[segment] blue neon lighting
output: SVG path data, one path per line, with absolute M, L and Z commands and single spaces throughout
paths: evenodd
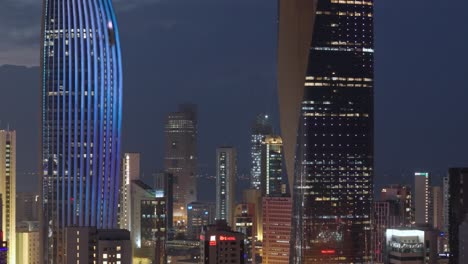
M 99 228 L 117 228 L 117 211 L 120 164 L 120 142 L 122 122 L 122 67 L 119 34 L 116 20 L 111 0 L 44 0 L 43 13 L 43 42 L 41 54 L 42 80 L 42 146 L 43 176 L 42 180 L 44 221 L 47 225 L 46 234 L 51 234 L 66 226 L 93 226 Z M 58 247 L 47 246 L 54 242 L 55 236 L 45 237 L 44 250 L 48 250 L 47 257 L 49 263 L 57 263 Z M 112 24 L 112 36 L 108 30 L 108 23 Z

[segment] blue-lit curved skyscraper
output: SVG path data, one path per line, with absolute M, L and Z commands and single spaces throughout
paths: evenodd
M 115 228 L 117 224 L 117 212 L 120 165 L 120 146 L 122 107 L 122 65 L 118 29 L 111 0 L 43 0 L 41 61 L 42 71 L 42 131 L 42 214 L 42 227 L 41 234 L 43 245 L 44 263 L 64 263 L 64 226 L 92 226 L 101 229 Z

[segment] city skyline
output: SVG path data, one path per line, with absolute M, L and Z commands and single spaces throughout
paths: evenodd
M 123 22 L 123 54 L 130 59 L 124 62 L 126 84 L 134 83 L 129 90 L 124 91 L 126 97 L 123 127 L 123 151 L 143 153 L 142 172 L 146 177 L 163 168 L 162 154 L 159 150 L 163 145 L 164 117 L 180 103 L 190 101 L 199 105 L 199 144 L 207 147 L 199 152 L 200 167 L 214 175 L 215 167 L 210 150 L 221 144 L 235 145 L 239 152 L 239 169 L 246 172 L 249 167 L 249 127 L 256 114 L 270 112 L 277 129 L 278 123 L 275 76 L 276 6 L 266 0 L 233 2 L 224 0 L 215 4 L 207 0 L 201 0 L 204 6 L 211 6 L 216 12 L 208 11 L 191 3 L 187 9 L 179 9 L 182 0 L 154 2 L 138 0 L 131 9 L 124 8 L 121 1 L 116 2 L 117 13 Z M 454 51 L 468 45 L 467 35 L 453 32 L 464 32 L 462 15 L 454 15 L 468 7 L 468 3 L 457 2 L 453 11 L 435 0 L 428 0 L 432 3 L 420 7 L 417 1 L 406 3 L 402 10 L 397 1 L 376 1 L 376 85 L 382 88 L 376 90 L 376 185 L 389 184 L 391 178 L 403 183 L 411 183 L 414 171 L 431 171 L 435 179 L 444 176 L 449 166 L 464 166 L 468 161 L 462 154 L 468 143 L 462 136 L 468 132 L 468 124 L 462 121 L 468 110 L 461 107 L 467 94 L 462 84 L 468 82 L 462 66 L 468 58 L 468 54 L 459 54 Z M 37 113 L 38 101 L 37 81 L 40 77 L 38 67 L 27 68 L 0 66 L 0 92 L 0 113 L 1 127 L 15 129 L 22 140 L 18 144 L 18 179 L 29 183 L 18 187 L 20 191 L 36 191 L 37 176 L 26 174 L 37 171 L 37 132 L 28 128 L 31 124 L 39 126 Z M 9 19 L 3 25 L 15 25 L 16 31 L 0 27 L 7 37 L 14 32 L 14 36 L 1 40 L 0 53 L 13 53 L 16 45 L 35 51 L 31 56 L 29 51 L 13 56 L 16 60 L 0 57 L 0 64 L 39 65 L 38 55 L 40 26 L 36 23 L 40 17 L 40 3 L 22 1 L 6 2 L 0 0 L 2 11 L 11 10 L 10 14 L 1 14 L 0 19 Z M 181 35 L 192 36 L 203 26 L 220 35 L 218 41 L 231 50 L 222 64 L 214 57 L 222 51 L 217 45 L 205 43 L 212 35 L 205 35 L 179 54 L 173 53 L 180 47 L 168 45 Z M 186 63 L 192 65 L 205 56 L 204 67 L 198 67 L 196 75 L 191 73 L 186 81 L 178 80 L 172 73 L 175 66 L 171 59 L 188 55 L 192 59 Z M 215 98 L 221 98 L 226 89 L 234 100 L 226 102 L 229 107 L 223 108 L 221 103 L 205 99 L 208 92 Z M 215 18 L 231 32 L 217 32 L 208 22 Z M 161 74 L 146 74 L 149 68 L 136 70 L 140 62 L 147 66 L 151 62 Z M 137 115 L 152 115 L 152 121 L 144 124 L 140 130 Z M 220 120 L 222 133 L 214 133 L 208 120 Z M 159 36 L 151 45 L 143 41 L 149 30 Z M 148 24 L 140 20 L 150 13 L 159 18 L 156 22 Z M 239 116 L 233 110 L 241 98 L 246 105 Z M 223 89 L 217 89 L 219 82 L 208 81 L 209 77 L 218 80 L 230 80 Z M 432 51 L 451 42 L 452 49 L 445 49 L 436 54 Z M 250 46 L 236 44 L 241 37 L 248 40 Z M 222 16 L 216 14 L 232 7 L 232 13 Z M 389 111 L 392 101 L 398 101 L 399 108 Z M 424 107 L 442 102 L 446 107 L 441 108 Z M 198 93 L 189 86 L 188 82 L 197 84 Z M 459 123 L 457 130 L 443 129 Z M 23 56 L 33 57 L 30 63 L 24 62 Z M 27 107 L 17 105 L 18 100 L 24 100 Z M 12 14 L 26 19 L 16 22 Z M 141 141 L 141 131 L 149 140 Z M 421 37 L 426 44 L 418 48 Z M 440 17 L 439 22 L 434 22 L 431 17 Z M 405 65 L 400 67 L 398 61 L 406 61 Z M 21 97 L 26 92 L 32 96 L 26 98 Z M 242 98 L 241 93 L 248 93 L 248 98 Z M 430 72 L 434 79 L 425 79 Z M 421 7 L 425 12 L 413 12 Z M 145 29 L 135 26 L 144 23 Z M 248 66 L 240 71 L 240 64 Z M 141 50 L 147 50 L 143 58 Z M 235 122 L 230 122 L 234 117 L 239 119 Z M 424 129 L 424 137 L 418 133 Z M 245 64 L 246 58 L 253 62 Z M 401 19 L 394 21 L 396 14 Z M 191 8 L 198 12 L 187 12 Z M 434 34 L 441 36 L 433 40 Z
M 463 150 L 468 148 L 467 95 L 466 55 L 459 43 L 468 43 L 452 10 L 457 4 L 445 9 L 439 4 L 424 8 L 425 12 L 407 12 L 422 6 L 407 4 L 404 9 L 375 0 L 350 1 L 334 0 L 277 0 L 277 5 L 266 0 L 200 0 L 194 4 L 185 0 L 112 0 L 80 1 L 44 0 L 39 4 L 24 0 L 16 4 L 0 1 L 13 10 L 38 10 L 38 17 L 10 20 L 14 23 L 42 22 L 37 36 L 32 26 L 3 27 L 4 17 L 12 16 L 0 10 L 0 33 L 8 36 L 0 45 L 0 141 L 0 207 L 3 217 L 1 263 L 8 253 L 9 263 L 25 252 L 43 264 L 94 261 L 98 263 L 144 261 L 177 263 L 181 260 L 211 263 L 227 261 L 242 264 L 269 263 L 268 256 L 281 255 L 281 262 L 297 264 L 314 263 L 388 263 L 392 259 L 404 262 L 416 260 L 454 264 L 465 261 L 464 248 L 468 248 L 468 183 L 468 158 Z M 436 21 L 425 17 L 431 15 L 446 15 Z M 32 54 L 39 54 L 39 67 L 35 66 Z M 388 11 L 402 19 L 388 19 Z M 1 64 L 13 60 L 13 65 Z

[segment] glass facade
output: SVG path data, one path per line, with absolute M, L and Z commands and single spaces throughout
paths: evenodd
M 111 0 L 77 1 L 44 0 L 43 7 L 41 63 L 42 71 L 42 126 L 41 130 L 42 136 L 42 232 L 44 259 L 44 263 L 64 263 L 64 228 L 68 226 L 91 226 L 101 229 L 116 228 L 120 164 L 120 151 L 122 96 L 122 67 L 118 28 Z
M 301 106 L 296 151 L 293 193 L 293 226 L 290 263 L 367 263 L 371 261 L 371 219 L 373 176 L 373 1 L 317 0 L 315 10 L 315 17 L 304 82 L 304 92 Z
M 216 155 L 217 168 L 216 183 L 216 220 L 225 220 L 231 227 L 233 223 L 233 214 L 235 198 L 235 188 L 237 173 L 237 153 L 235 148 L 231 147 L 221 147 L 217 148 Z
M 261 178 L 262 194 L 264 196 L 281 196 L 282 194 L 283 174 L 282 169 L 283 165 L 282 161 L 283 157 L 282 152 L 282 141 L 281 136 L 267 135 L 262 142 L 262 174 Z
M 273 131 L 270 118 L 268 115 L 261 114 L 257 116 L 257 117 L 252 127 L 251 132 L 251 180 L 250 187 L 256 189 L 261 189 L 261 175 L 262 147 L 262 143 L 266 135 L 270 135 Z
M 179 111 L 171 113 L 167 117 L 165 127 L 165 152 L 164 163 L 165 171 L 173 175 L 173 220 L 176 227 L 186 226 L 187 222 L 187 211 L 186 207 L 188 203 L 193 202 L 197 200 L 196 178 L 197 160 L 197 110 L 195 105 L 191 104 L 184 104 L 179 106 Z

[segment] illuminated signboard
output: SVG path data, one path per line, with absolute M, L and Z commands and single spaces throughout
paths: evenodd
M 325 254 L 327 255 L 334 254 L 337 252 L 333 249 L 324 249 L 326 250 L 321 250 L 321 254 Z
M 233 236 L 219 236 L 219 240 L 222 241 L 234 241 L 237 239 Z
M 216 241 L 216 236 L 210 236 L 210 241 Z
M 209 244 L 211 246 L 216 246 L 216 241 L 210 241 Z

